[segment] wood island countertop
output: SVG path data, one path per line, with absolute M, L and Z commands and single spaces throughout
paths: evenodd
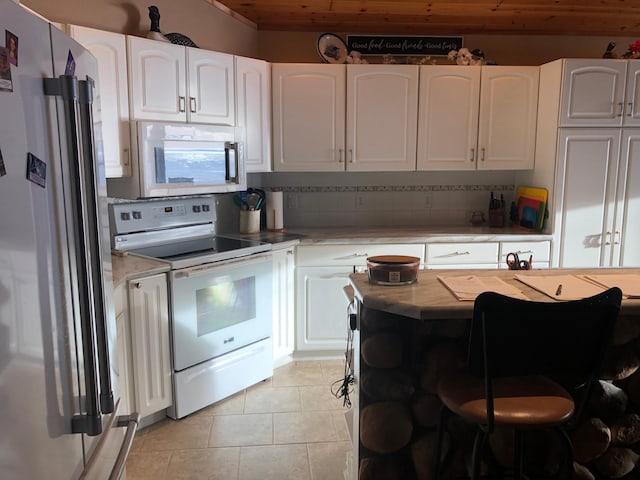
M 354 290 L 355 299 L 368 308 L 421 320 L 438 320 L 471 318 L 474 301 L 460 301 L 438 280 L 437 276 L 462 276 L 466 275 L 485 276 L 496 276 L 521 290 L 528 299 L 536 301 L 553 301 L 550 297 L 515 279 L 514 274 L 529 275 L 596 274 L 640 273 L 640 269 L 545 269 L 525 271 L 497 270 L 419 270 L 417 282 L 410 285 L 386 286 L 370 284 L 367 273 L 352 273 L 349 278 Z M 624 299 L 620 314 L 629 315 L 640 315 L 640 299 Z

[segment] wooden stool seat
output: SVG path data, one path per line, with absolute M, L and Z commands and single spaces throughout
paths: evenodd
M 568 421 L 574 413 L 575 406 L 572 396 L 561 386 L 544 376 L 530 376 L 526 377 L 506 377 L 493 380 L 494 421 L 496 425 L 504 425 L 522 428 L 531 427 L 543 428 L 559 425 Z M 460 417 L 470 422 L 482 424 L 487 424 L 487 406 L 484 379 L 464 374 L 457 377 L 451 377 L 443 380 L 438 387 L 438 395 L 447 408 Z

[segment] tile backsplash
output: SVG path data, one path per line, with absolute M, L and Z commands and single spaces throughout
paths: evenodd
M 279 188 L 284 192 L 284 227 L 410 226 L 444 225 L 459 226 L 469 225 L 472 212 L 479 211 L 487 212 L 491 191 L 499 197 L 503 194 L 507 208 L 514 197 L 515 185 L 513 174 L 501 172 L 454 172 L 449 174 L 441 172 L 416 172 L 406 173 L 395 172 L 387 174 L 382 173 L 360 174 L 294 174 L 290 173 L 250 174 L 249 185 L 266 189 Z

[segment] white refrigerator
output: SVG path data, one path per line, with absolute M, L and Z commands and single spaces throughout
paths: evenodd
M 10 0 L 0 0 L 0 48 L 0 82 L 0 479 L 32 479 L 121 478 L 138 420 L 138 414 L 119 415 L 118 369 L 105 184 L 98 107 L 91 103 L 98 69 L 95 59 L 75 41 Z

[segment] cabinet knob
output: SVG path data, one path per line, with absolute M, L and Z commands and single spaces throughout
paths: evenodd
M 190 105 L 190 111 L 191 113 L 195 113 L 196 111 L 196 101 L 195 97 L 190 97 L 190 101 L 189 99 Z
M 475 158 L 475 148 L 471 148 L 471 152 L 470 159 L 471 162 L 474 162 Z
M 481 161 L 484 162 L 485 160 L 485 148 L 483 148 L 485 147 L 481 148 Z
M 338 148 L 339 155 L 338 159 L 339 163 L 342 163 L 343 161 L 343 150 L 341 147 L 339 150 Z
M 126 149 L 123 149 L 123 164 L 126 166 L 128 166 L 130 162 L 130 153 L 128 148 L 124 148 Z
M 633 102 L 628 102 L 628 110 L 626 115 L 629 117 L 631 117 L 633 112 Z
M 623 102 L 619 102 L 618 105 L 619 109 L 619 113 L 615 116 L 620 117 L 622 117 L 623 116 L 624 106 Z
M 354 159 L 353 153 L 353 149 L 351 148 L 349 149 L 350 155 L 350 163 L 353 163 Z
M 131 285 L 135 288 L 138 289 L 140 289 L 142 286 L 140 282 L 135 282 Z
M 293 255 L 293 251 L 294 250 L 290 249 L 288 250 L 287 250 L 286 254 L 289 255 Z
M 186 100 L 184 96 L 179 96 L 179 111 L 181 112 L 185 112 L 186 110 Z

